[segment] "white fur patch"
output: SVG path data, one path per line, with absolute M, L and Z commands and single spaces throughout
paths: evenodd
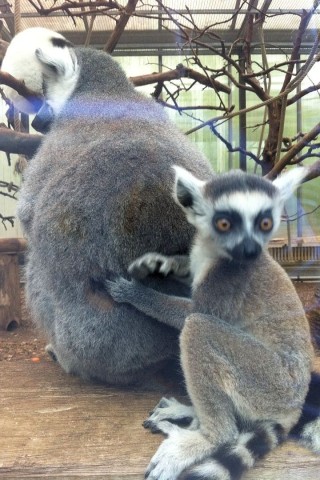
M 169 435 L 167 439 L 163 441 L 151 461 L 147 470 L 145 478 L 149 480 L 175 480 L 185 469 L 207 457 L 212 451 L 212 445 L 203 437 L 199 431 L 183 429 L 171 424 L 166 433 Z M 227 476 L 224 480 L 230 480 Z M 165 424 L 170 422 L 161 422 Z
M 43 95 L 43 70 L 41 64 L 36 56 L 35 51 L 39 48 L 53 50 L 68 50 L 52 46 L 51 38 L 65 39 L 58 33 L 41 27 L 37 27 L 24 30 L 15 36 L 9 45 L 2 63 L 1 70 L 5 72 L 9 73 L 19 80 L 24 81 L 25 85 L 39 95 Z M 5 93 L 8 97 L 20 111 L 27 113 L 35 113 L 33 105 L 28 100 L 21 96 L 14 90 L 9 87 L 5 86 L 3 88 Z
M 313 421 L 306 425 L 302 431 L 301 437 L 302 441 L 303 444 L 312 450 L 317 453 L 320 453 L 320 418 L 317 418 L 317 419 Z
M 76 86 L 80 71 L 77 58 L 72 48 L 60 48 L 49 44 L 44 47 L 38 48 L 36 51 L 36 55 L 38 60 L 42 66 L 43 73 L 46 84 L 46 90 L 45 95 L 48 104 L 49 104 L 56 115 L 60 112 L 64 105 L 71 95 Z M 58 66 L 58 73 L 53 72 L 46 66 L 52 64 L 51 63 Z
M 212 478 L 222 480 L 231 480 L 231 477 L 229 471 L 221 465 L 221 464 L 214 460 L 208 460 L 203 463 L 190 469 L 190 473 L 196 474 L 200 477 L 201 476 L 205 479 L 210 479 Z
M 273 185 L 276 186 L 280 193 L 281 198 L 283 202 L 284 202 L 290 198 L 296 188 L 301 184 L 303 180 L 306 176 L 308 172 L 308 169 L 303 167 L 297 167 L 289 170 L 283 173 L 274 180 Z
M 202 232 L 195 237 L 194 243 L 190 255 L 190 266 L 191 278 L 193 278 L 192 288 L 194 288 L 203 282 L 207 275 L 218 259 L 223 257 L 228 258 L 229 257 L 225 250 L 218 245 L 214 240 L 212 233 L 211 221 L 208 225 L 208 232 L 206 232 L 206 236 L 202 236 Z
M 158 404 L 151 415 L 149 416 L 148 421 L 152 422 L 155 426 L 159 426 L 159 423 L 168 420 L 169 422 L 176 421 L 186 418 L 190 418 L 193 419 L 192 428 L 198 427 L 199 423 L 194 410 L 193 406 L 185 405 L 179 402 L 174 398 L 168 398 L 163 397 Z
M 240 434 L 240 435 L 235 446 L 231 448 L 230 452 L 241 458 L 242 462 L 247 468 L 248 469 L 253 467 L 255 462 L 255 461 L 252 455 L 248 449 L 246 445 L 254 436 L 254 433 L 249 432 L 251 433 L 246 433 Z
M 200 180 L 187 170 L 179 166 L 174 165 L 173 168 L 175 171 L 175 182 L 173 196 L 175 200 L 184 211 L 189 222 L 198 228 L 198 222 L 207 211 L 207 207 L 206 202 L 203 196 L 203 187 L 206 183 Z M 188 193 L 192 199 L 192 206 L 185 206 L 181 204 L 181 197 Z
M 271 198 L 267 194 L 261 191 L 252 191 L 243 192 L 241 191 L 219 197 L 214 205 L 215 210 L 226 210 L 228 211 L 233 210 L 239 213 L 244 220 L 247 232 L 251 231 L 251 225 L 256 216 L 262 211 L 273 208 L 275 204 L 275 200 Z

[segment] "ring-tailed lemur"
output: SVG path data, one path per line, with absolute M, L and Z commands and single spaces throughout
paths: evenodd
M 125 384 L 137 382 L 178 356 L 178 331 L 159 323 L 128 305 L 117 305 L 105 292 L 103 283 L 109 270 L 126 276 L 127 265 L 147 251 L 154 250 L 170 255 L 188 253 L 194 231 L 171 196 L 173 173 L 171 166 L 176 163 L 189 168 L 204 179 L 212 175 L 208 163 L 192 144 L 168 119 L 160 106 L 137 91 L 118 64 L 106 53 L 88 48 L 73 48 L 65 38 L 49 30 L 29 29 L 18 34 L 7 53 L 18 71 L 22 65 L 37 65 L 36 78 L 40 77 L 46 102 L 53 114 L 53 122 L 38 151 L 26 170 L 18 205 L 18 215 L 28 240 L 28 259 L 26 269 L 27 300 L 37 323 L 44 331 L 49 341 L 49 350 L 67 372 L 114 384 Z M 175 281 L 148 279 L 146 283 L 169 293 L 186 294 L 186 287 Z M 27 47 L 31 38 L 32 48 Z
M 121 278 L 105 281 L 106 288 L 116 301 L 128 303 L 158 320 L 181 329 L 180 343 L 182 367 L 192 407 L 186 407 L 173 400 L 162 400 L 146 423 L 147 427 L 163 432 L 168 435 L 150 462 L 146 476 L 147 480 L 203 479 L 228 480 L 238 478 L 260 458 L 286 438 L 293 426 L 298 422 L 308 389 L 313 359 L 313 351 L 308 322 L 297 294 L 285 271 L 272 258 L 266 250 L 267 242 L 278 227 L 283 204 L 306 174 L 306 169 L 298 168 L 282 175 L 273 182 L 237 171 L 217 176 L 206 182 L 201 181 L 182 168 L 176 167 L 175 198 L 184 211 L 189 222 L 196 227 L 196 235 L 190 258 L 192 277 L 192 299 L 172 297 L 154 291 L 137 282 Z M 191 428 L 182 428 L 171 422 L 186 417 L 192 418 Z

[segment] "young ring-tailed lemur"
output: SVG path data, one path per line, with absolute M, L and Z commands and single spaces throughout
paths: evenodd
M 196 227 L 196 235 L 190 258 L 192 277 L 192 299 L 171 297 L 152 290 L 135 281 L 130 282 L 122 278 L 106 282 L 106 288 L 116 301 L 128 303 L 158 320 L 181 329 L 180 342 L 181 362 L 192 407 L 187 407 L 174 400 L 162 400 L 146 423 L 148 427 L 161 431 L 167 436 L 150 462 L 146 476 L 147 480 L 203 479 L 228 480 L 238 478 L 260 458 L 286 438 L 291 429 L 298 421 L 308 388 L 313 359 L 313 352 L 309 327 L 302 305 L 288 276 L 267 252 L 266 245 L 278 227 L 284 202 L 306 175 L 306 170 L 298 168 L 282 175 L 273 182 L 237 171 L 217 176 L 206 182 L 199 180 L 182 168 L 176 167 L 175 198 L 184 211 L 189 222 Z M 190 428 L 182 428 L 171 422 L 188 416 L 193 419 Z

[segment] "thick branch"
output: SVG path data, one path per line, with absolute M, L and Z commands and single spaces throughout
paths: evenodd
M 5 152 L 19 154 L 23 154 L 29 156 L 33 156 L 36 152 L 44 136 L 37 134 L 29 134 L 17 132 L 2 126 L 0 126 L 0 150 Z
M 37 110 L 42 106 L 43 101 L 43 97 L 38 94 L 38 93 L 33 91 L 26 87 L 25 83 L 22 81 L 20 81 L 8 73 L 0 70 L 0 83 L 8 86 L 14 89 L 17 93 L 30 101 L 34 105 Z
M 248 19 L 243 22 L 246 23 L 246 30 L 245 39 L 243 45 L 243 50 L 245 61 L 246 68 L 246 72 L 241 72 L 241 76 L 245 82 L 249 84 L 258 97 L 263 101 L 264 101 L 271 97 L 264 91 L 256 77 L 252 76 L 245 78 L 244 75 L 245 73 L 252 74 L 253 72 L 252 67 L 251 48 L 254 26 L 254 19 L 253 15 L 248 15 Z M 248 10 L 253 7 L 254 2 L 252 1 L 248 6 Z
M 127 4 L 120 16 L 118 20 L 115 28 L 108 40 L 103 50 L 109 53 L 112 53 L 116 46 L 129 20 L 132 14 L 134 13 L 138 0 L 128 0 Z
M 154 83 L 175 80 L 179 79 L 183 77 L 192 79 L 203 85 L 213 88 L 218 91 L 230 94 L 231 90 L 229 87 L 211 78 L 209 79 L 204 75 L 190 68 L 185 68 L 182 64 L 178 64 L 176 69 L 165 72 L 158 73 L 154 73 L 146 75 L 131 77 L 131 81 L 133 82 L 135 86 L 142 86 Z

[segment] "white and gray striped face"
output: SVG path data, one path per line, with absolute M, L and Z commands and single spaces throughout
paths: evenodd
M 223 195 L 212 203 L 211 214 L 211 234 L 218 245 L 224 249 L 227 254 L 235 260 L 252 259 L 256 258 L 270 239 L 274 231 L 278 228 L 280 220 L 281 209 L 275 207 L 275 195 L 273 198 L 263 191 L 253 190 L 251 191 L 241 191 Z
M 302 180 L 306 174 L 306 169 L 298 168 L 285 174 L 273 183 L 258 176 L 246 174 L 240 171 L 232 171 L 228 173 L 215 176 L 208 182 L 202 182 L 180 167 L 175 167 L 176 176 L 175 198 L 185 211 L 188 221 L 196 227 L 199 236 L 207 245 L 211 242 L 213 247 L 219 256 L 227 257 L 236 261 L 242 261 L 256 258 L 268 242 L 279 226 L 284 201 L 291 195 L 295 188 Z

